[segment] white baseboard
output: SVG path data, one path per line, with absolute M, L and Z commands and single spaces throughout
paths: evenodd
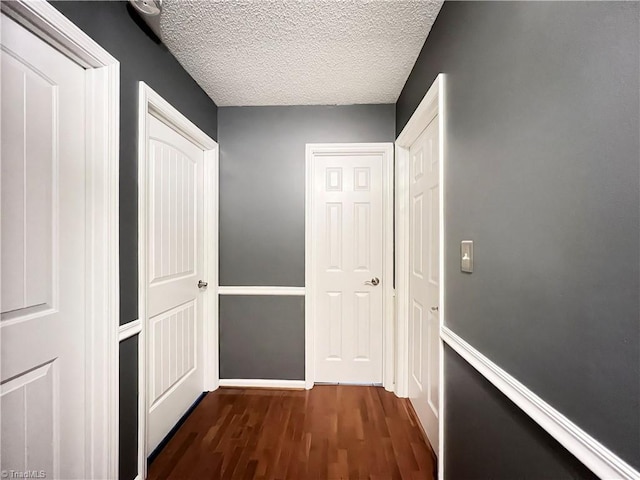
M 635 480 L 640 479 L 640 473 L 562 414 L 509 374 L 482 354 L 447 327 L 443 327 L 441 331 L 441 338 L 447 344 L 554 438 L 586 466 L 602 479 L 614 479 Z
M 220 387 L 258 388 L 289 389 L 298 389 L 302 390 L 305 389 L 305 380 L 282 380 L 260 379 L 220 379 L 219 384 Z
M 218 295 L 249 295 L 251 296 L 258 295 L 305 296 L 305 287 L 293 287 L 271 286 L 218 286 Z

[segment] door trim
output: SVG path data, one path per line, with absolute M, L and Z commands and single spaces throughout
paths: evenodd
M 118 470 L 119 387 L 118 383 L 119 355 L 118 329 L 119 325 L 119 104 L 119 62 L 49 3 L 18 0 L 1 3 L 1 11 L 85 69 L 86 93 L 86 129 L 87 133 L 86 156 L 86 270 L 85 274 L 86 296 L 86 357 L 85 382 L 87 386 L 85 400 L 87 407 L 85 423 L 85 471 L 88 478 L 117 478 Z
M 147 309 L 147 206 L 146 200 L 147 146 L 148 132 L 147 113 L 151 113 L 204 150 L 204 268 L 203 275 L 209 285 L 207 291 L 203 293 L 203 307 L 204 391 L 214 391 L 219 387 L 218 336 L 218 217 L 219 150 L 218 144 L 146 84 L 141 81 L 139 87 L 138 132 L 138 243 L 139 265 L 138 285 L 139 297 L 139 317 L 141 321 L 141 330 L 139 340 L 139 419 L 138 474 L 145 479 L 147 473 L 146 448 L 147 424 L 146 393 L 147 389 L 146 334 L 148 326 Z
M 445 75 L 441 73 L 437 77 L 395 142 L 396 162 L 396 192 L 395 196 L 396 230 L 396 278 L 397 300 L 397 383 L 396 394 L 401 397 L 408 397 L 409 369 L 409 291 L 410 269 L 409 257 L 410 247 L 410 197 L 409 186 L 410 164 L 410 148 L 434 117 L 438 114 L 439 130 L 439 176 L 440 194 L 439 217 L 440 239 L 439 265 L 440 285 L 439 294 L 440 332 L 446 317 L 446 307 L 444 299 L 445 287 L 444 254 L 445 250 L 444 236 L 445 186 L 446 153 L 445 132 Z M 438 428 L 439 432 L 438 479 L 444 479 L 444 434 L 443 421 L 445 413 L 444 392 L 444 363 L 443 342 L 440 338 L 439 355 L 439 403 Z
M 383 190 L 383 270 L 381 276 L 383 292 L 383 385 L 386 390 L 393 391 L 395 387 L 395 374 L 394 370 L 395 360 L 394 329 L 393 248 L 393 143 L 327 143 L 325 144 L 306 144 L 306 191 L 305 214 L 305 389 L 312 389 L 315 379 L 315 300 L 312 286 L 315 273 L 313 246 L 314 226 L 311 220 L 314 206 L 313 183 L 313 159 L 318 156 L 353 154 L 371 155 L 382 154 Z

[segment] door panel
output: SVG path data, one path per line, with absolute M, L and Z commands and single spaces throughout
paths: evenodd
M 147 184 L 148 231 L 147 262 L 148 267 L 147 302 L 147 359 L 148 371 L 147 392 L 148 426 L 147 456 L 155 448 L 204 390 L 203 367 L 203 343 L 202 292 L 197 285 L 203 273 L 203 151 L 189 140 L 153 116 L 148 114 L 149 130 Z
M 410 148 L 410 262 L 411 268 L 409 288 L 411 305 L 410 322 L 410 367 L 409 396 L 434 450 L 438 452 L 439 378 L 439 350 L 440 346 L 439 301 L 439 267 L 440 248 L 439 239 L 439 160 L 438 117 L 436 116 Z
M 149 331 L 152 338 L 154 347 L 151 352 L 152 360 L 150 365 L 151 390 L 153 394 L 150 399 L 152 405 L 158 402 L 162 396 L 175 384 L 191 373 L 196 364 L 195 338 L 194 340 L 195 329 L 196 307 L 195 302 L 190 302 L 152 318 Z
M 49 478 L 84 478 L 85 426 L 85 285 L 85 70 L 7 17 L 2 15 L 1 93 L 2 117 L 1 214 L 2 229 L 0 319 L 1 357 L 0 364 L 1 470 L 42 471 Z
M 316 339 L 315 378 L 316 382 L 339 383 L 382 383 L 383 287 L 364 284 L 375 277 L 382 278 L 383 255 L 382 246 L 383 184 L 381 155 L 347 155 L 314 156 L 313 170 L 314 182 L 314 209 L 311 216 L 315 231 L 313 248 L 316 271 L 313 285 L 316 301 Z
M 411 392 L 419 392 L 423 390 L 423 374 L 422 376 L 423 362 L 422 360 L 423 356 L 423 306 L 414 299 L 413 304 L 411 320 L 411 331 L 412 335 L 411 344 L 411 370 L 415 388 Z

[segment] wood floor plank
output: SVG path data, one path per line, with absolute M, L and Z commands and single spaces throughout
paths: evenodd
M 407 401 L 377 387 L 322 385 L 308 391 L 224 388 L 208 394 L 184 423 L 149 468 L 148 478 L 152 480 L 167 479 L 338 480 L 434 479 L 435 458 L 407 406 Z

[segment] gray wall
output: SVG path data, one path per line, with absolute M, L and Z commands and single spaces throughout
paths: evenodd
M 213 139 L 217 139 L 217 107 L 140 18 L 128 2 L 120 1 L 54 1 L 53 5 L 117 59 L 120 63 L 120 259 L 120 299 L 121 325 L 138 318 L 138 289 L 137 160 L 138 82 L 144 81 Z
M 294 296 L 220 296 L 220 317 L 224 319 L 220 324 L 220 357 L 225 360 L 220 365 L 220 378 L 243 379 L 250 378 L 288 380 L 304 380 L 305 368 L 304 297 Z
M 220 172 L 220 285 L 304 286 L 305 162 L 305 144 L 325 142 L 394 142 L 394 105 L 354 105 L 348 106 L 231 107 L 219 108 Z
M 137 474 L 138 436 L 138 374 L 137 364 L 139 348 L 137 335 L 121 341 L 119 353 L 119 469 L 119 479 L 134 479 Z
M 446 468 L 446 478 L 453 480 L 473 479 L 484 480 L 596 479 L 597 477 L 536 424 L 518 407 L 509 400 L 453 350 L 445 348 L 446 366 L 446 396 L 445 400 L 446 416 L 456 421 L 448 422 L 445 434 Z
M 633 2 L 447 2 L 441 11 L 397 103 L 397 132 L 401 131 L 438 72 L 447 73 L 447 148 L 445 237 L 447 326 L 636 468 L 640 467 L 640 393 L 639 304 L 640 280 L 639 3 Z M 467 442 L 447 440 L 447 470 L 474 457 L 477 445 L 487 441 L 483 430 L 464 427 L 464 418 L 479 418 L 504 424 L 505 433 L 493 432 L 496 440 L 519 436 L 525 419 L 498 415 L 499 407 L 464 399 L 470 374 L 449 379 L 446 394 L 452 401 L 465 402 L 466 416 L 446 415 L 446 432 L 466 431 Z M 475 272 L 471 275 L 459 273 L 459 243 L 463 238 L 475 240 Z M 475 477 L 521 476 L 499 462 L 476 463 Z M 522 448 L 535 448 L 535 441 L 521 437 Z M 523 456 L 522 477 L 533 467 Z M 446 367 L 452 369 L 450 355 Z
M 55 1 L 54 6 L 116 58 L 120 61 L 120 242 L 120 323 L 125 324 L 138 318 L 138 293 L 137 154 L 138 81 L 144 81 L 210 136 L 217 139 L 217 107 L 147 27 L 127 2 L 117 1 L 103 1 L 79 2 Z M 120 476 L 122 480 L 134 479 L 137 469 L 137 356 L 137 337 L 121 343 L 120 366 Z
M 305 144 L 331 142 L 393 142 L 395 135 L 394 105 L 359 105 L 351 106 L 231 107 L 218 108 L 218 131 L 220 146 L 220 284 L 228 286 L 304 286 L 305 160 Z M 255 378 L 304 379 L 304 315 L 301 297 L 234 297 L 220 299 L 220 331 L 221 337 L 220 368 L 222 378 Z

